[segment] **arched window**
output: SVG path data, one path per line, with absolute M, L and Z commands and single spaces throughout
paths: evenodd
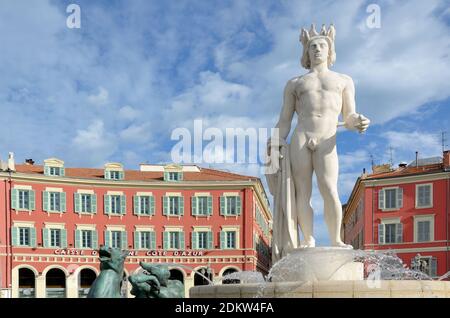
M 211 282 L 213 280 L 213 276 L 212 272 L 210 268 L 201 268 L 195 273 L 194 278 L 194 286 L 207 285 L 211 284 L 210 283 L 208 280 L 208 278 Z
M 97 277 L 95 272 L 91 269 L 87 268 L 83 269 L 79 272 L 79 288 L 78 297 L 81 298 L 86 298 L 90 288 Z
M 236 279 L 226 279 L 221 283 L 226 284 L 239 284 L 240 282 L 240 280 Z M 223 272 L 222 277 L 224 277 L 233 273 L 239 272 L 236 269 L 230 268 Z
M 27 268 L 20 268 L 18 272 L 19 276 L 19 298 L 34 298 L 35 296 L 35 275 L 33 271 Z
M 171 269 L 170 272 L 170 280 L 178 280 L 182 283 L 184 284 L 184 278 L 183 274 L 180 270 L 176 269 Z
M 65 274 L 62 270 L 57 268 L 53 268 L 48 271 L 46 275 L 46 298 L 66 298 L 66 279 Z

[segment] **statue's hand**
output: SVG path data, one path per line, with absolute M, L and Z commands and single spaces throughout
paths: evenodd
M 345 121 L 345 127 L 348 129 L 353 130 L 357 130 L 361 133 L 367 130 L 368 126 L 369 128 L 370 121 L 368 118 L 361 114 L 356 114 L 356 113 L 347 117 Z

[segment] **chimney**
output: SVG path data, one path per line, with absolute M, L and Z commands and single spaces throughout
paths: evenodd
M 418 151 L 415 152 L 416 156 L 416 162 L 415 165 L 417 169 L 418 166 Z
M 447 150 L 443 152 L 443 162 L 444 170 L 446 171 L 450 171 L 450 150 Z
M 26 159 L 25 162 L 26 165 L 34 165 L 34 163 L 35 163 L 33 159 L 29 158 L 31 159 Z
M 406 162 L 403 162 L 399 163 L 398 167 L 399 165 L 399 168 L 406 168 L 407 167 L 407 163 Z
M 9 170 L 11 171 L 15 171 L 16 170 L 15 167 L 14 154 L 13 152 L 9 152 L 8 161 L 7 165 Z

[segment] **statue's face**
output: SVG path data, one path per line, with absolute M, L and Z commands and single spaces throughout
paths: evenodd
M 309 55 L 311 63 L 311 65 L 315 65 L 320 64 L 324 62 L 327 62 L 329 52 L 329 48 L 328 43 L 325 39 L 321 38 L 319 38 L 311 40 L 308 50 Z

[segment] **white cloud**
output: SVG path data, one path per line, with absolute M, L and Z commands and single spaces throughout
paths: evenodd
M 98 106 L 106 104 L 108 102 L 109 92 L 105 88 L 100 86 L 98 89 L 99 90 L 97 94 L 93 94 L 88 96 L 87 98 L 89 102 L 93 104 Z
M 139 144 L 148 142 L 150 140 L 152 132 L 152 129 L 150 125 L 146 123 L 139 125 L 137 124 L 133 124 L 128 127 L 120 132 L 119 135 L 121 139 L 125 142 L 130 143 L 134 143 Z
M 126 120 L 133 120 L 137 118 L 140 114 L 140 112 L 136 109 L 132 107 L 127 105 L 119 109 L 119 114 L 120 118 L 122 118 Z

